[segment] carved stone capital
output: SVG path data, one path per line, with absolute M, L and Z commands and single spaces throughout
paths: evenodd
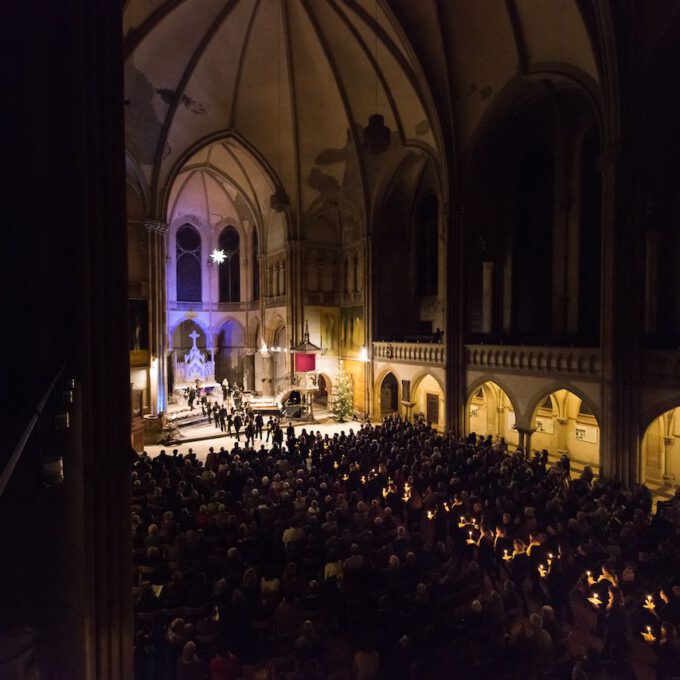
M 144 223 L 147 230 L 152 233 L 157 233 L 163 235 L 167 234 L 168 230 L 168 224 L 159 220 L 149 219 L 145 219 Z

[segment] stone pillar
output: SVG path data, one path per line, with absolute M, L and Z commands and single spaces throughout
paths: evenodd
M 272 364 L 273 358 L 270 352 L 262 353 L 262 377 L 264 381 L 262 384 L 262 392 L 263 396 L 271 397 L 275 393 L 273 392 L 272 373 Z
M 445 222 L 446 247 L 448 255 L 447 271 L 445 277 L 447 284 L 445 300 L 445 311 L 446 325 L 444 339 L 446 346 L 446 419 L 447 427 L 457 433 L 464 433 L 465 421 L 466 387 L 466 371 L 464 338 L 465 316 L 464 293 L 465 289 L 463 252 L 464 212 L 459 210 L 450 215 L 448 205 L 442 202 L 442 218 Z
M 532 435 L 536 430 L 531 428 L 526 428 L 517 426 L 518 438 L 518 445 L 522 447 L 526 454 L 529 455 L 531 451 L 531 439 Z
M 279 276 L 279 295 L 285 295 L 287 290 L 286 281 L 286 261 L 284 260 L 280 263 Z
M 644 244 L 637 226 L 635 209 L 632 204 L 631 169 L 617 146 L 604 152 L 599 161 L 603 182 L 601 345 L 603 369 L 603 404 L 601 460 L 601 475 L 615 477 L 627 485 L 636 482 L 639 476 L 640 446 L 639 436 L 640 364 L 639 338 L 642 325 L 642 299 L 644 292 L 641 270 L 645 263 L 639 255 Z
M 494 265 L 493 261 L 484 261 L 482 264 L 482 333 L 487 334 L 491 333 L 493 329 L 493 307 L 494 303 L 493 294 Z
M 156 393 L 151 395 L 151 413 L 155 415 L 167 409 L 167 358 L 168 354 L 167 341 L 166 261 L 167 257 L 167 236 L 168 228 L 166 224 L 158 220 L 148 219 L 144 222 L 148 233 L 149 273 L 149 307 L 149 335 L 151 352 L 153 357 L 151 368 L 155 375 L 152 385 L 156 384 Z
M 673 437 L 668 437 L 664 436 L 662 439 L 662 446 L 660 466 L 662 479 L 667 483 L 668 469 L 668 454 L 669 448 L 671 448 L 674 442 Z
M 662 232 L 658 230 L 651 230 L 646 232 L 645 282 L 645 290 L 644 311 L 645 317 L 644 329 L 646 334 L 651 335 L 655 334 L 658 330 L 658 283 L 659 251 Z
M 0 521 L 5 549 L 0 551 L 0 616 L 3 632 L 28 626 L 36 632 L 40 680 L 128 680 L 133 677 L 133 639 L 130 507 L 130 413 L 123 64 L 122 51 L 122 4 L 101 0 L 65 0 L 61 2 L 11 2 L 2 4 L 5 64 L 11 76 L 12 106 L 5 106 L 3 152 L 9 160 L 33 157 L 36 162 L 22 164 L 21 172 L 8 172 L 3 185 L 4 237 L 11 247 L 1 269 L 4 317 L 21 323 L 21 361 L 8 361 L 3 369 L 2 410 L 11 413 L 3 440 L 3 463 L 14 449 L 37 404 L 60 367 L 65 366 L 64 379 L 76 379 L 69 430 L 57 432 L 53 415 L 64 406 L 60 388 L 41 418 L 40 437 L 34 432 L 0 500 Z M 48 488 L 41 485 L 39 455 L 63 455 L 64 482 Z M 18 641 L 12 657 L 17 658 L 33 641 Z M 3 637 L 3 669 L 7 656 L 7 638 Z
M 553 418 L 553 422 L 555 430 L 555 435 L 557 444 L 556 453 L 559 456 L 566 454 L 568 456 L 568 448 L 567 444 L 569 423 L 569 418 Z

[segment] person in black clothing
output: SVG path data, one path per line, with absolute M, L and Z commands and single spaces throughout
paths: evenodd
M 273 438 L 275 423 L 274 424 L 274 419 L 270 416 L 267 422 L 267 427 L 266 425 L 267 432 L 266 441 L 269 442 L 270 436 Z
M 248 419 L 245 427 L 246 445 L 247 447 L 249 442 L 254 446 L 255 432 L 255 425 L 252 419 Z
M 226 432 L 226 424 L 227 412 L 226 407 L 222 406 L 219 411 L 219 417 L 220 429 L 222 432 Z
M 196 398 L 196 390 L 192 387 L 189 391 L 188 400 L 188 404 L 189 407 L 193 412 L 194 408 L 194 402 Z
M 213 407 L 212 414 L 215 426 L 216 427 L 220 427 L 219 417 L 219 413 L 220 409 L 216 403 Z
M 202 414 L 203 416 L 207 416 L 209 407 L 207 396 L 203 394 L 200 399 Z
M 228 414 L 226 419 L 227 427 L 227 434 L 231 436 L 234 417 L 234 412 L 233 407 Z
M 242 426 L 243 422 L 241 417 L 239 414 L 235 414 L 237 415 L 233 418 L 233 423 L 235 431 L 237 441 L 241 440 L 240 439 L 240 430 Z
M 264 421 L 263 417 L 261 413 L 257 413 L 255 416 L 255 422 L 254 420 L 255 428 L 255 434 L 261 441 L 262 436 Z

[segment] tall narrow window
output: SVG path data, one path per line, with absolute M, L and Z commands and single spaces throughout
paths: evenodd
M 260 277 L 259 254 L 257 231 L 254 227 L 253 231 L 252 240 L 252 286 L 253 295 L 252 296 L 253 300 L 259 300 L 260 296 Z
M 202 298 L 201 279 L 201 239 L 197 230 L 189 225 L 183 225 L 178 230 L 176 236 L 176 266 L 177 300 L 187 302 L 201 302 Z
M 239 245 L 240 240 L 237 231 L 232 227 L 227 227 L 221 233 L 219 239 L 219 248 L 225 252 L 225 260 L 219 267 L 219 284 L 220 302 L 240 302 L 240 268 Z

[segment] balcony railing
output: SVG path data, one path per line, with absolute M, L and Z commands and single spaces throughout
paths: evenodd
M 444 344 L 430 343 L 386 342 L 373 342 L 373 360 L 398 363 L 410 363 L 417 364 L 438 365 L 443 366 L 446 362 L 446 352 Z
M 213 312 L 243 311 L 250 310 L 255 310 L 259 308 L 259 300 L 252 301 L 226 302 L 190 302 L 170 301 L 168 307 L 170 311 Z
M 487 368 L 505 370 L 547 373 L 558 373 L 583 376 L 599 377 L 601 373 L 601 360 L 599 348 L 577 348 L 528 346 L 479 345 L 466 345 L 465 350 L 467 367 Z

